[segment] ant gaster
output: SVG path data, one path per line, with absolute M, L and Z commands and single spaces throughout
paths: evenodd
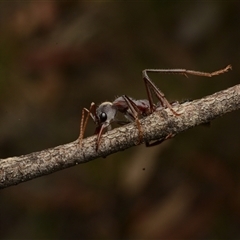
M 172 106 L 165 97 L 165 96 L 156 86 L 151 80 L 148 75 L 148 73 L 159 73 L 180 74 L 185 76 L 192 75 L 210 77 L 218 75 L 229 71 L 232 67 L 229 65 L 223 69 L 210 73 L 191 70 L 181 69 L 146 69 L 142 71 L 142 75 L 146 89 L 148 99 L 139 100 L 135 100 L 132 98 L 125 95 L 117 98 L 112 102 L 103 102 L 97 108 L 95 103 L 92 102 L 89 109 L 83 108 L 81 122 L 80 127 L 79 144 L 82 145 L 82 142 L 89 117 L 90 115 L 96 125 L 95 134 L 97 134 L 96 147 L 96 151 L 99 149 L 101 137 L 105 129 L 110 130 L 112 122 L 116 122 L 120 125 L 135 121 L 137 125 L 139 132 L 139 143 L 143 142 L 142 141 L 142 132 L 140 124 L 139 119 L 140 118 L 147 116 L 158 110 L 165 108 L 169 108 L 175 116 L 181 115 L 175 111 Z M 151 143 L 146 142 L 146 146 L 150 146 L 159 144 L 164 140 L 171 137 L 171 133 L 166 138 L 158 140 L 150 144 Z M 123 114 L 127 121 L 119 121 L 116 117 L 117 111 Z M 156 104 L 154 104 L 153 99 L 153 94 L 160 101 Z M 85 113 L 87 113 L 86 119 L 85 117 Z

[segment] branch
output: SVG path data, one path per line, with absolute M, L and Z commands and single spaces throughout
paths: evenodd
M 79 147 L 78 140 L 67 144 L 17 157 L 12 157 L 4 159 L 0 159 L 0 188 L 3 188 L 36 178 L 45 175 L 82 163 L 86 163 L 99 157 L 105 157 L 111 154 L 131 147 L 138 144 L 139 136 L 138 130 L 135 123 L 131 123 L 122 127 L 116 128 L 103 135 L 98 152 L 96 152 L 96 135 L 83 140 L 82 148 Z M 176 116 L 168 109 L 158 111 L 145 118 L 140 120 L 142 128 L 144 141 L 149 141 L 164 138 L 170 134 L 174 135 L 201 124 L 206 123 L 229 112 L 240 109 L 240 84 L 195 101 L 178 104 L 173 109 L 182 115 Z

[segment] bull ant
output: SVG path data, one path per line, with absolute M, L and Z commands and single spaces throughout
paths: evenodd
M 148 73 L 180 74 L 185 76 L 192 75 L 207 77 L 211 77 L 227 72 L 232 68 L 231 65 L 229 65 L 223 69 L 210 73 L 191 70 L 181 69 L 146 69 L 142 71 L 142 75 L 146 90 L 148 99 L 136 100 L 132 98 L 125 95 L 118 97 L 112 102 L 104 102 L 97 106 L 93 101 L 91 104 L 89 109 L 83 108 L 82 112 L 82 116 L 80 126 L 79 144 L 81 146 L 88 120 L 89 120 L 89 116 L 92 118 L 96 125 L 95 134 L 97 134 L 96 145 L 96 151 L 98 151 L 100 144 L 102 135 L 104 131 L 111 129 L 111 123 L 115 122 L 120 125 L 135 121 L 137 125 L 139 132 L 139 141 L 141 144 L 143 136 L 140 123 L 138 118 L 146 117 L 154 112 L 165 108 L 169 108 L 175 116 L 181 115 L 172 108 L 173 104 L 169 103 L 165 96 L 163 92 L 159 90 L 149 77 Z M 151 143 L 146 142 L 146 146 L 151 146 L 156 145 L 167 139 L 171 137 L 169 134 L 166 138 L 158 140 L 150 144 Z M 123 114 L 127 121 L 121 121 L 116 118 L 117 111 Z M 159 101 L 154 105 L 153 99 L 154 95 Z M 86 119 L 85 117 L 85 113 L 87 113 Z

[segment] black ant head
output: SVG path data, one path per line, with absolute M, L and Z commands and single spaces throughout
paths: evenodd
M 97 123 L 98 125 L 103 127 L 104 128 L 108 127 L 110 124 L 115 118 L 116 112 L 117 112 L 116 108 L 114 108 L 112 103 L 110 102 L 104 102 L 100 104 L 96 110 Z

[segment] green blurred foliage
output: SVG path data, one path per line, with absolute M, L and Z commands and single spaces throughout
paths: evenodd
M 140 72 L 146 68 L 183 68 L 204 71 L 214 71 L 232 63 L 233 71 L 211 79 L 192 77 L 186 78 L 179 76 L 151 75 L 152 79 L 166 95 L 169 100 L 196 99 L 237 84 L 239 72 L 238 65 L 240 57 L 239 45 L 240 39 L 240 3 L 236 1 L 181 1 L 177 2 L 163 1 L 58 1 L 43 1 L 9 2 L 5 1 L 0 3 L 0 109 L 1 113 L 0 124 L 1 137 L 0 142 L 1 158 L 29 153 L 72 141 L 78 138 L 81 109 L 89 106 L 92 101 L 99 103 L 106 100 L 113 100 L 117 96 L 125 94 L 135 98 L 147 98 Z M 154 148 L 147 148 L 140 146 L 85 164 L 2 190 L 0 194 L 0 238 L 7 239 L 67 239 L 76 238 L 80 239 L 97 238 L 109 239 L 126 238 L 159 239 L 193 239 L 220 238 L 235 239 L 240 238 L 240 195 L 239 112 L 234 112 L 214 121 L 209 128 L 199 127 L 188 131 Z M 90 122 L 86 135 L 92 135 L 94 128 L 94 124 Z

